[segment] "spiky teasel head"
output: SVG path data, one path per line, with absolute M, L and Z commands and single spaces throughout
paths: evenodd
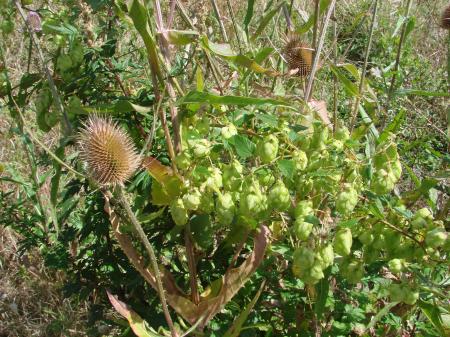
M 86 162 L 90 176 L 101 185 L 112 185 L 123 184 L 136 170 L 140 164 L 140 158 L 130 137 L 118 125 L 109 118 L 104 118 L 97 116 L 90 116 L 79 134 L 78 143 L 80 148 L 82 160 Z
M 303 77 L 304 77 L 310 74 L 312 66 L 313 60 L 313 50 L 307 44 L 303 43 L 298 34 L 292 33 L 287 36 L 287 37 L 285 46 L 283 52 L 284 57 L 288 64 L 289 70 L 297 70 L 298 68 L 297 75 Z
M 444 11 L 442 15 L 441 22 L 441 27 L 445 29 L 450 30 L 450 5 L 448 5 Z

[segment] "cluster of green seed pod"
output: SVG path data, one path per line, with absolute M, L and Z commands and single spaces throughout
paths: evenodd
M 397 150 L 396 144 L 391 140 L 386 143 L 381 144 L 377 149 L 377 152 L 373 159 L 373 168 L 374 170 L 371 182 L 371 190 L 376 193 L 382 195 L 391 192 L 394 188 L 402 173 L 402 169 Z
M 329 245 L 324 245 L 314 250 L 305 246 L 296 249 L 293 255 L 293 259 L 292 270 L 294 274 L 307 284 L 315 284 L 319 281 L 324 278 L 324 270 L 331 266 L 334 260 L 334 253 L 332 245 L 328 244 Z

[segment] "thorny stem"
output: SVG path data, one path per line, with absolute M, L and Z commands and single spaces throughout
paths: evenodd
M 219 9 L 217 5 L 216 0 L 211 0 L 211 1 L 215 15 L 216 16 L 219 23 L 219 25 L 224 42 L 228 43 L 229 42 L 227 34 L 220 14 Z
M 335 6 L 337 0 L 332 0 L 329 6 L 325 20 L 323 26 L 320 38 L 316 50 L 314 57 L 313 63 L 310 76 L 308 82 L 305 94 L 305 101 L 308 102 L 311 98 L 314 80 L 316 72 L 318 67 L 320 54 L 324 44 L 325 37 L 329 22 Z
M 67 114 L 62 103 L 62 101 L 52 77 L 50 71 L 46 65 L 45 59 L 38 39 L 33 29 L 29 25 L 25 14 L 22 8 L 20 1 L 16 0 L 15 4 L 20 14 L 38 52 L 38 55 L 41 61 L 43 70 L 46 75 L 52 94 L 54 102 L 56 107 L 64 118 L 66 134 L 70 135 L 72 132 L 72 128 Z
M 191 236 L 190 228 L 189 223 L 185 229 L 185 245 L 186 251 L 189 270 L 189 274 L 191 291 L 191 297 L 193 302 L 197 305 L 200 303 L 200 296 L 198 291 L 197 278 L 196 260 L 194 251 L 194 247 L 192 243 Z
M 369 35 L 369 39 L 366 47 L 365 54 L 365 58 L 361 75 L 359 86 L 358 94 L 355 101 L 352 113 L 352 117 L 350 125 L 350 131 L 353 131 L 355 125 L 358 109 L 363 95 L 363 91 L 366 74 L 368 62 L 369 57 L 372 43 L 374 30 L 378 8 L 378 0 L 375 0 L 372 17 L 371 25 Z
M 395 87 L 395 83 L 397 78 L 397 75 L 399 68 L 401 57 L 401 53 L 402 49 L 406 36 L 406 28 L 408 24 L 410 10 L 412 5 L 412 0 L 408 0 L 407 4 L 406 13 L 406 20 L 403 22 L 402 27 L 401 35 L 397 51 L 396 59 L 395 63 L 392 77 L 388 94 L 387 109 L 385 110 L 388 110 L 389 104 L 392 98 Z
M 233 26 L 235 33 L 236 38 L 238 45 L 239 50 L 242 55 L 243 52 L 240 39 L 239 32 L 237 28 L 236 20 L 235 19 L 234 12 L 230 3 L 230 0 L 227 0 L 227 4 L 229 13 L 232 20 Z
M 168 308 L 163 286 L 160 272 L 157 259 L 152 245 L 148 239 L 142 227 L 137 219 L 124 195 L 123 188 L 121 185 L 117 186 L 118 197 L 119 201 L 124 209 L 131 223 L 135 229 L 140 239 L 144 245 L 146 250 L 149 255 L 153 270 L 155 275 L 158 291 L 162 306 L 165 318 L 171 332 L 171 337 L 179 337 L 176 331 L 171 317 Z
M 314 17 L 315 19 L 313 31 L 313 41 L 314 56 L 317 51 L 317 36 L 319 25 L 320 7 L 320 0 L 315 0 L 315 6 Z

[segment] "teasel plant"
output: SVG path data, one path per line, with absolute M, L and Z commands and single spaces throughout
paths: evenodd
M 78 135 L 78 144 L 80 151 L 80 157 L 86 165 L 88 174 L 92 181 L 99 185 L 103 193 L 106 200 L 106 204 L 109 205 L 109 200 L 112 196 L 111 189 L 115 192 L 120 205 L 125 212 L 129 221 L 134 228 L 145 249 L 148 254 L 156 281 L 157 288 L 166 321 L 170 329 L 172 337 L 178 337 L 168 308 L 155 251 L 143 229 L 132 210 L 124 192 L 124 184 L 138 169 L 141 165 L 141 158 L 136 149 L 131 138 L 118 124 L 111 119 L 93 115 L 84 124 Z

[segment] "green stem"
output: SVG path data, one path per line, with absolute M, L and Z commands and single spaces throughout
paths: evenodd
M 176 331 L 171 317 L 168 308 L 163 286 L 160 272 L 155 252 L 142 227 L 137 219 L 124 195 L 123 188 L 121 185 L 117 186 L 118 197 L 119 201 L 126 212 L 128 217 L 136 231 L 146 250 L 149 255 L 153 271 L 155 275 L 158 291 L 162 306 L 166 321 L 168 325 L 171 332 L 171 337 L 179 337 Z
M 374 30 L 378 8 L 378 0 L 375 0 L 375 4 L 373 9 L 372 18 L 369 36 L 369 40 L 365 52 L 365 58 L 363 67 L 360 80 L 358 94 L 355 101 L 352 113 L 352 117 L 350 125 L 350 130 L 352 131 L 355 125 L 359 106 L 361 100 L 363 95 L 363 91 L 367 68 L 373 37 Z

